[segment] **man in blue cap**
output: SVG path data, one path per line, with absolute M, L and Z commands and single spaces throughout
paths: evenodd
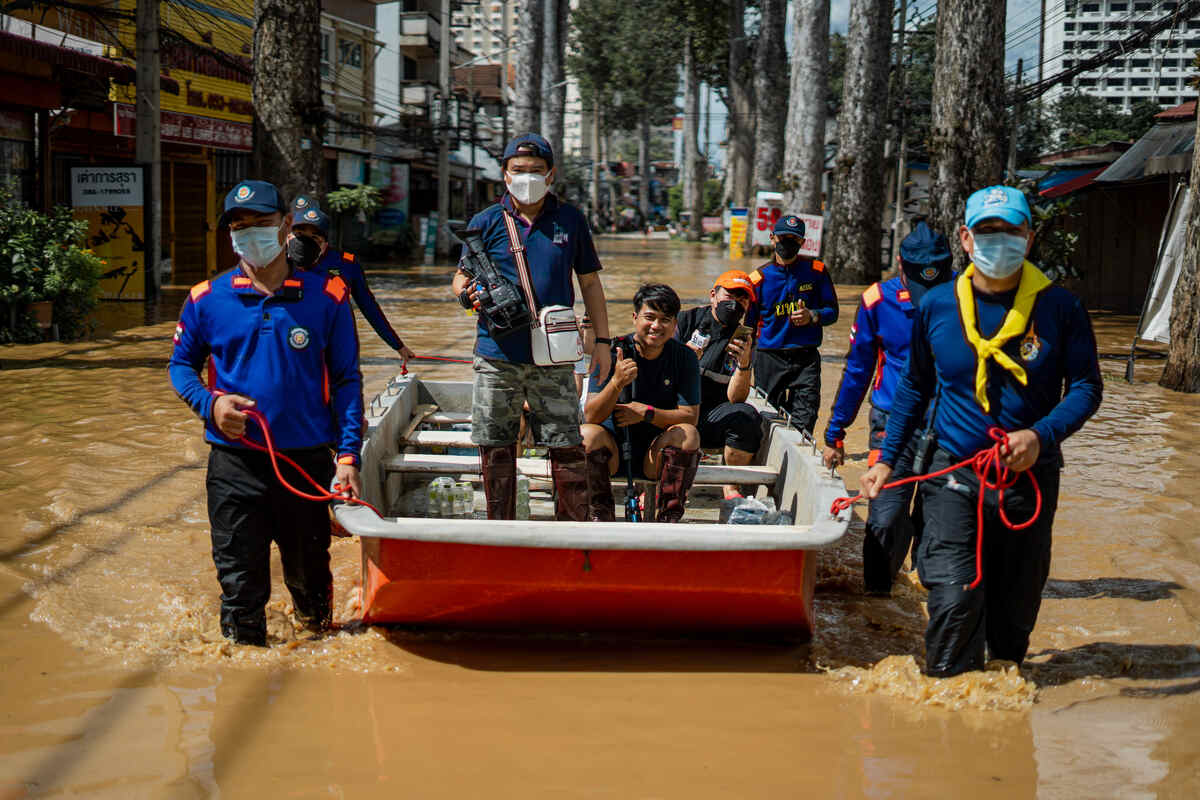
M 926 673 L 940 678 L 983 668 L 987 658 L 1021 662 L 1027 653 L 1051 559 L 1051 529 L 1058 497 L 1062 442 L 1095 412 L 1103 396 L 1095 340 L 1088 315 L 1075 295 L 1051 283 L 1026 257 L 1033 239 L 1029 207 L 1022 192 L 1008 186 L 991 186 L 970 195 L 958 239 L 973 262 L 953 282 L 930 289 L 917 310 L 907 366 L 894 398 L 880 457 L 862 478 L 863 495 L 876 499 L 935 397 L 930 425 L 938 443 L 927 469 L 933 473 L 992 447 L 991 428 L 1007 432 L 999 455 L 1009 471 L 1028 472 L 1002 493 L 983 488 L 970 464 L 921 484 L 924 524 L 917 559 L 918 574 L 929 595 L 926 637 Z M 1004 521 L 1020 524 L 1034 517 L 1037 500 L 1033 480 L 1040 489 L 1041 511 L 1029 528 L 1014 532 Z M 977 501 L 983 491 L 983 518 L 977 526 Z
M 329 245 L 330 219 L 308 195 L 299 195 L 292 203 L 292 228 L 287 247 L 288 258 L 293 265 L 324 275 L 341 277 L 348 286 L 355 303 L 368 322 L 383 341 L 400 355 L 403 367 L 414 354 L 402 341 L 387 319 L 367 283 L 363 269 L 354 254 L 334 249 Z
M 291 267 L 284 252 L 291 219 L 275 186 L 263 181 L 242 181 L 227 195 L 220 225 L 229 227 L 239 265 L 193 287 L 181 311 L 168 370 L 173 388 L 205 424 L 205 437 L 211 446 L 206 483 L 214 562 L 222 589 L 220 620 L 222 634 L 237 643 L 266 645 L 265 607 L 270 595 L 270 544 L 279 546 L 285 582 L 292 597 L 298 623 L 312 630 L 324 629 L 331 621 L 332 579 L 328 549 L 331 535 L 327 504 L 295 497 L 280 484 L 267 455 L 244 445 L 243 435 L 261 443 L 265 437 L 245 412 L 253 408 L 266 418 L 274 444 L 324 487 L 335 481 L 357 496 L 361 491 L 358 469 L 364 422 L 357 335 L 343 280 Z M 283 467 L 291 483 L 305 485 L 289 467 Z M 207 361 L 206 382 L 199 376 Z
M 775 251 L 772 260 L 749 274 L 758 296 L 747 315 L 747 324 L 758 328 L 758 345 L 754 365 L 754 381 L 765 393 L 770 404 L 788 413 L 795 428 L 809 434 L 813 432 L 820 402 L 821 370 L 819 347 L 823 338 L 823 328 L 838 321 L 839 309 L 833 283 L 822 261 L 800 257 L 799 253 L 805 237 L 805 223 L 795 214 L 784 214 L 777 220 L 770 238 Z
M 850 336 L 850 347 L 825 436 L 824 464 L 831 468 L 845 461 L 843 442 L 846 427 L 852 424 L 868 391 L 871 399 L 868 466 L 874 464 L 880 453 L 894 393 L 907 360 L 912 331 L 912 319 L 926 290 L 952 279 L 952 256 L 945 237 L 932 231 L 923 219 L 901 243 L 898 274 L 888 280 L 872 284 L 863 292 Z M 886 596 L 915 536 L 919 536 L 919 513 L 909 514 L 915 488 L 911 484 L 884 491 L 870 505 L 863 544 L 864 584 L 866 593 Z M 892 478 L 909 476 L 916 437 L 905 449 Z
M 489 519 L 515 519 L 516 487 L 516 446 L 523 409 L 527 404 L 531 415 L 530 425 L 538 444 L 548 447 L 557 499 L 556 518 L 580 521 L 589 519 L 592 493 L 607 494 L 610 516 L 612 507 L 608 458 L 603 452 L 585 455 L 572 364 L 539 367 L 534 363 L 530 335 L 524 331 L 498 339 L 491 335 L 481 316 L 477 329 L 472 408 L 472 441 L 479 446 Z M 601 266 L 584 215 L 548 191 L 555 178 L 555 159 L 549 144 L 542 136 L 527 132 L 508 142 L 501 160 L 507 192 L 499 201 L 476 215 L 467 227 L 481 231 L 486 251 L 500 273 L 515 286 L 522 286 L 513 250 L 522 250 L 528 266 L 532 294 L 539 306 L 572 306 L 575 298 L 571 275 L 575 275 L 596 336 L 592 364 L 594 374 L 608 376 L 611 365 L 611 341 L 604 293 L 599 277 Z M 479 302 L 472 278 L 459 269 L 452 280 L 453 293 L 467 309 Z

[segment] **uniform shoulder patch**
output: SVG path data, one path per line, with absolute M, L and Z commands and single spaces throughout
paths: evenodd
M 822 261 L 814 259 L 812 263 L 812 267 L 814 271 L 819 272 L 825 272 L 825 265 Z
M 864 307 L 870 309 L 879 303 L 882 298 L 882 294 L 879 283 L 874 283 L 865 290 L 862 295 L 861 300 Z
M 346 285 L 340 277 L 335 276 L 328 279 L 323 290 L 338 303 L 343 302 L 348 292 Z
M 342 256 L 343 260 L 347 262 L 352 263 L 356 262 L 356 258 L 355 254 L 348 252 L 343 252 Z
M 196 285 L 190 290 L 190 296 L 193 303 L 197 302 L 201 298 L 207 294 L 210 293 L 212 288 L 210 280 L 206 280 Z
M 762 283 L 763 277 L 759 269 L 756 269 L 748 276 L 752 283 L 756 285 Z

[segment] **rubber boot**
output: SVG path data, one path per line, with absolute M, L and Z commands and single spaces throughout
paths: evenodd
M 699 463 L 701 454 L 699 450 L 687 451 L 674 446 L 666 446 L 661 450 L 660 461 L 656 522 L 679 522 L 683 515 L 687 492 L 692 486 Z
M 551 472 L 556 494 L 555 513 L 556 520 L 584 522 L 588 520 L 589 506 L 589 497 L 587 466 L 583 444 L 569 447 L 549 448 Z
M 512 520 L 516 518 L 516 443 L 510 445 L 486 447 L 479 446 L 483 481 L 486 499 L 488 519 Z
M 590 498 L 589 507 L 589 517 L 591 521 L 612 522 L 616 521 L 609 461 L 613 453 L 606 447 L 586 453 L 587 480 Z

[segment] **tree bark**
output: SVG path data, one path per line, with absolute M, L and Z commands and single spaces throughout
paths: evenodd
M 821 215 L 822 211 L 822 182 L 825 159 L 825 136 L 829 74 L 829 40 L 830 0 L 795 0 L 791 63 L 791 82 L 788 106 L 782 187 L 784 208 L 788 211 Z
M 839 144 L 834 169 L 829 227 L 826 233 L 826 256 L 836 280 L 853 283 L 869 283 L 880 278 L 882 262 L 881 251 L 885 169 L 884 149 L 893 0 L 853 0 L 850 4 L 843 102 L 839 120 Z
M 753 199 L 752 185 L 755 143 L 755 99 L 751 60 L 745 29 L 745 0 L 731 0 L 729 23 L 729 73 L 727 135 L 728 143 L 725 200 L 735 207 L 748 207 Z
M 515 78 L 515 95 L 512 114 L 513 121 L 512 132 L 514 136 L 531 132 L 538 132 L 541 126 L 543 55 L 544 46 L 543 23 L 545 0 L 522 0 L 519 10 L 519 23 L 516 27 L 517 39 Z
M 543 0 L 543 35 L 544 47 L 542 53 L 542 83 L 543 91 L 540 129 L 543 136 L 548 140 L 557 160 L 562 158 L 565 97 L 564 67 L 566 26 L 567 0 Z
M 648 114 L 644 113 L 639 122 L 639 171 L 640 175 L 639 192 L 639 208 L 644 224 L 649 221 L 651 204 L 650 145 L 651 133 L 650 118 Z
M 1166 388 L 1189 393 L 1200 393 L 1200 147 L 1194 152 L 1190 182 L 1191 208 L 1186 233 L 1187 240 L 1183 265 L 1174 291 L 1170 321 L 1170 340 L 1167 362 L 1159 384 Z M 1197 123 L 1197 138 L 1200 138 L 1200 114 Z
M 698 142 L 699 112 L 699 80 L 697 72 L 694 34 L 689 31 L 685 36 L 684 57 L 684 72 L 683 185 L 683 208 L 692 214 L 686 236 L 689 241 L 698 241 L 702 235 L 703 187 Z
M 753 182 L 755 191 L 778 191 L 783 171 L 784 140 L 788 112 L 786 100 L 789 90 L 785 34 L 786 0 L 760 0 L 761 18 L 758 45 L 755 52 L 755 95 L 757 102 L 757 124 Z
M 963 222 L 966 197 L 975 190 L 1000 182 L 1003 168 L 1004 102 L 1003 60 L 1004 56 L 1005 0 L 952 0 L 939 6 L 937 23 L 935 69 L 932 97 L 932 115 L 929 142 L 930 158 L 930 223 L 935 230 L 946 235 L 955 254 L 956 269 L 965 268 L 966 258 L 954 233 Z
M 252 96 L 255 113 L 253 132 L 254 142 L 252 166 L 254 177 L 273 182 L 287 202 L 302 192 L 322 196 L 321 166 L 324 136 L 324 109 L 320 92 L 319 61 L 320 55 L 320 0 L 254 0 L 253 60 L 256 65 L 270 64 L 271 69 L 254 69 L 252 79 Z

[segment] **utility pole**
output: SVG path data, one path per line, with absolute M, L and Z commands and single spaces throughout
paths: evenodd
M 1023 75 L 1023 59 L 1018 59 L 1016 82 L 1014 94 L 1012 127 L 1010 137 L 1007 164 L 1007 176 L 1009 181 L 1015 181 L 1016 165 L 1017 142 L 1020 118 L 1020 105 L 1019 92 Z
M 600 209 L 599 205 L 600 191 L 600 109 L 599 92 L 595 91 L 593 102 L 593 107 L 591 123 L 591 154 L 592 162 L 591 191 L 590 195 L 592 223 L 599 232 Z
M 138 0 L 136 14 L 136 123 L 135 156 L 137 162 L 145 166 L 148 183 L 147 191 L 143 193 L 145 229 L 143 260 L 146 272 L 145 295 L 147 301 L 156 298 L 160 284 L 159 267 L 162 240 L 161 191 L 161 171 L 160 62 L 159 29 L 160 21 L 159 0 Z
M 901 0 L 900 21 L 898 36 L 897 59 L 897 99 L 899 111 L 898 127 L 899 133 L 895 181 L 896 185 L 894 211 L 892 223 L 891 250 L 888 268 L 896 264 L 899 255 L 900 233 L 903 216 L 905 185 L 907 181 L 907 137 L 905 113 L 906 108 L 905 85 L 904 48 L 907 20 L 907 0 Z
M 441 0 L 439 56 L 439 78 L 441 110 L 439 124 L 438 179 L 438 220 L 435 249 L 438 256 L 445 256 L 448 252 L 448 241 L 445 227 L 449 217 L 450 190 L 449 159 L 449 115 L 451 95 L 450 68 L 450 53 L 454 43 L 450 30 L 450 0 Z
M 510 100 L 509 89 L 510 54 L 513 49 L 511 19 L 512 7 L 516 0 L 505 0 L 502 13 L 503 51 L 501 91 L 502 135 L 501 149 L 507 146 L 509 139 L 509 118 L 508 109 Z
M 477 187 L 476 164 L 476 142 L 477 136 L 476 119 L 478 111 L 478 94 L 472 93 L 471 114 L 469 133 L 471 153 L 471 174 L 468 195 L 467 194 L 468 206 L 467 212 L 463 219 L 469 219 L 477 210 Z M 473 89 L 473 75 L 471 81 Z

